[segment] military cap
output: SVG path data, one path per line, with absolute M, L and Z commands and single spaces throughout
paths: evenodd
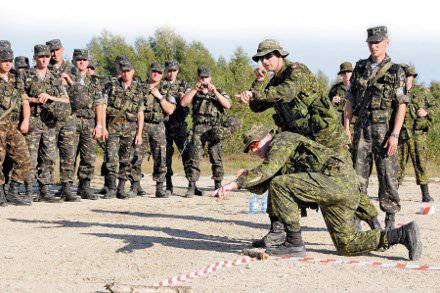
M 388 37 L 387 27 L 385 26 L 378 26 L 376 27 L 368 28 L 367 30 L 367 34 L 368 36 L 366 42 L 378 42 L 382 41 Z
M 0 40 L 0 49 L 6 48 L 7 49 L 11 49 L 11 45 L 9 41 L 7 40 Z
M 406 77 L 413 76 L 415 78 L 419 75 L 417 74 L 414 66 L 413 65 L 401 64 L 401 66 L 403 69 L 405 73 Z
M 95 69 L 96 67 L 96 62 L 94 60 L 90 59 L 89 58 L 89 63 L 87 67 L 88 68 L 90 68 Z
M 117 55 L 119 56 L 116 56 L 114 63 L 117 64 L 118 64 L 122 61 L 121 60 L 129 61 L 129 60 L 126 56 L 122 55 Z
M 259 123 L 256 123 L 246 132 L 243 133 L 243 142 L 245 146 L 243 150 L 244 153 L 247 153 L 250 145 L 254 142 L 259 141 L 264 138 L 268 134 L 272 132 L 272 130 Z
M 346 72 L 353 72 L 353 68 L 351 63 L 349 62 L 342 62 L 344 63 L 340 64 L 340 69 L 338 73 L 338 75 L 339 75 Z
M 49 46 L 41 44 L 38 44 L 34 46 L 34 56 L 38 57 L 39 56 L 49 56 L 51 55 L 50 51 Z
M 88 60 L 89 58 L 88 50 L 86 49 L 74 49 L 73 54 L 73 60 L 81 59 L 85 59 Z
M 168 70 L 179 70 L 179 66 L 180 66 L 178 61 L 176 60 L 169 60 L 171 61 L 166 61 L 165 64 L 165 69 Z
M 55 39 L 51 40 L 47 42 L 46 43 L 47 47 L 48 45 L 51 52 L 52 51 L 59 49 L 63 47 L 61 41 L 58 39 Z
M 211 74 L 210 69 L 209 67 L 205 67 L 199 66 L 197 72 L 199 77 L 210 77 Z
M 252 57 L 253 61 L 258 62 L 260 58 L 270 53 L 277 51 L 283 58 L 289 55 L 289 52 L 283 50 L 283 49 L 277 40 L 271 39 L 266 39 L 259 43 L 257 51 L 257 53 Z
M 0 51 L 0 61 L 12 61 L 13 59 L 13 51 L 11 49 L 5 48 L 1 48 Z
M 14 66 L 16 69 L 25 68 L 29 69 L 30 68 L 29 59 L 27 57 L 23 56 L 16 56 L 14 60 Z
M 128 71 L 133 69 L 133 67 L 131 63 L 128 59 L 129 58 L 124 58 L 120 60 L 119 63 L 118 62 L 121 71 Z
M 164 72 L 164 68 L 161 63 L 156 62 L 152 62 L 150 66 L 150 71 L 154 71 L 162 73 Z

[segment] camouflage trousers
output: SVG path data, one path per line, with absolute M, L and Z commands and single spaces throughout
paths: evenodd
M 29 152 L 30 158 L 30 170 L 25 180 L 26 183 L 32 185 L 37 174 L 37 179 L 40 183 L 45 185 L 49 184 L 53 184 L 54 180 L 53 175 L 56 153 L 56 129 L 51 125 L 49 126 L 38 117 L 30 116 L 30 124 L 29 131 L 25 137 Z
M 221 141 L 212 138 L 212 131 L 214 127 L 208 124 L 196 124 L 193 128 L 191 143 L 191 154 L 190 158 L 188 180 L 195 182 L 199 180 L 200 174 L 200 161 L 202 157 L 204 150 L 205 145 L 207 144 L 210 163 L 211 163 L 212 175 L 212 179 L 220 181 L 223 180 L 224 174 L 223 165 L 221 155 Z
M 387 124 L 371 124 L 361 128 L 355 129 L 353 144 L 353 163 L 361 185 L 361 191 L 366 195 L 373 162 L 375 162 L 379 185 L 379 197 L 380 207 L 383 212 L 394 213 L 400 211 L 401 206 L 398 191 L 397 173 L 398 169 L 398 160 L 397 156 L 387 156 L 387 150 L 384 146 L 389 136 Z
M 181 156 L 184 169 L 186 177 L 188 177 L 188 173 L 190 154 L 189 148 L 189 144 L 190 146 L 188 129 L 186 123 L 177 125 L 170 125 L 166 123 L 166 166 L 167 170 L 166 173 L 166 177 L 172 177 L 173 173 L 172 166 L 172 160 L 174 152 L 174 142 Z
M 137 127 L 136 122 L 116 122 L 108 126 L 108 137 L 106 147 L 105 161 L 106 161 L 107 176 L 115 177 L 118 175 L 119 179 L 123 180 L 127 180 L 130 174 L 131 167 L 130 160 L 130 154 L 131 154 L 135 136 Z M 119 170 L 117 169 L 119 164 Z
M 427 166 L 427 133 L 422 131 L 415 131 L 409 139 L 401 142 L 398 149 L 399 155 L 399 163 L 400 167 L 398 177 L 398 181 L 399 185 L 403 182 L 405 175 L 405 170 L 410 157 L 414 168 L 416 179 L 416 183 L 419 185 L 428 185 L 429 179 L 426 166 Z
M 10 177 L 13 180 L 18 182 L 23 183 L 29 171 L 30 166 L 29 151 L 25 139 L 18 129 L 16 125 L 9 121 L 0 121 L 0 161 L 2 168 L 5 161 L 6 153 L 8 155 L 12 163 L 12 173 Z M 5 182 L 5 178 L 3 172 L 0 172 L 0 185 L 3 185 Z
M 355 229 L 354 215 L 359 203 L 359 191 L 355 182 L 357 181 L 354 171 L 352 175 L 343 174 L 330 176 L 319 173 L 299 173 L 277 176 L 270 181 L 269 187 L 270 201 L 273 214 L 283 222 L 288 232 L 297 232 L 301 230 L 300 221 L 300 204 L 318 204 L 333 242 L 339 254 L 344 255 L 356 255 L 376 250 L 380 247 L 388 248 L 388 243 L 385 234 L 382 230 L 378 229 L 360 232 Z
M 75 139 L 76 127 L 75 116 L 71 115 L 66 121 L 61 122 L 57 122 L 56 127 L 56 136 L 57 146 L 59 151 L 60 165 L 60 182 L 74 182 L 75 157 L 76 143 Z
M 143 141 L 142 145 L 134 147 L 132 159 L 131 181 L 140 181 L 142 176 L 142 163 L 147 154 L 149 148 L 153 159 L 153 180 L 160 182 L 164 182 L 166 173 L 166 147 L 165 126 L 163 122 L 159 123 L 144 123 L 143 128 Z
M 95 167 L 96 153 L 96 148 L 97 142 L 93 136 L 93 132 L 95 125 L 95 119 L 89 119 L 77 117 L 76 121 L 75 144 L 76 149 L 75 156 L 75 162 L 79 154 L 80 160 L 78 170 L 78 180 L 87 179 L 92 180 L 94 172 Z M 76 163 L 73 165 L 76 166 Z

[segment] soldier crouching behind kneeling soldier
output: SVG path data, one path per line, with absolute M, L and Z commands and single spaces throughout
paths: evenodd
M 421 255 L 422 248 L 418 226 L 413 222 L 396 229 L 385 230 L 377 229 L 362 232 L 356 231 L 354 215 L 359 203 L 360 195 L 359 183 L 350 159 L 301 135 L 289 132 L 283 132 L 274 136 L 272 131 L 257 123 L 249 131 L 244 134 L 245 153 L 249 151 L 263 159 L 263 163 L 251 170 L 242 170 L 240 176 L 230 183 L 223 186 L 214 192 L 214 197 L 223 198 L 227 192 L 238 189 L 246 189 L 256 193 L 262 193 L 268 189 L 270 196 L 270 206 L 272 213 L 276 215 L 284 225 L 286 234 L 284 242 L 280 245 L 268 248 L 266 252 L 272 255 L 281 255 L 304 256 L 306 251 L 301 232 L 299 203 L 318 203 L 333 242 L 339 254 L 344 255 L 356 255 L 380 249 L 386 249 L 396 244 L 403 244 L 408 249 L 410 260 L 417 260 Z

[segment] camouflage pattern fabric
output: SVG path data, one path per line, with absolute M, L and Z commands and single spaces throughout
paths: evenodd
M 65 121 L 61 122 L 57 122 L 55 132 L 56 130 L 56 136 L 57 146 L 59 151 L 60 163 L 60 179 L 62 183 L 67 182 L 73 183 L 74 179 L 74 171 L 75 167 L 74 164 L 75 160 L 76 142 L 75 136 L 76 132 L 76 120 L 74 115 L 72 115 Z
M 341 98 L 340 102 L 335 106 L 336 110 L 340 113 L 341 121 L 343 116 L 345 105 L 347 101 L 346 97 L 345 96 L 347 89 L 347 88 L 342 81 L 333 85 L 330 90 L 329 93 L 328 98 L 329 96 L 329 102 L 332 103 L 332 101 L 333 97 L 338 96 Z
M 70 74 L 73 66 L 71 62 L 67 61 L 62 61 L 64 62 L 60 65 L 56 65 L 52 63 L 51 62 L 48 66 L 48 68 L 52 73 L 54 75 L 58 78 L 60 78 L 60 75 L 63 73 Z
M 360 193 L 359 185 L 349 157 L 342 157 L 336 152 L 298 134 L 284 132 L 274 137 L 264 159 L 263 163 L 237 179 L 238 185 L 242 188 L 250 189 L 262 185 L 269 189 L 271 210 L 274 215 L 283 222 L 287 232 L 297 232 L 301 230 L 300 219 L 300 206 L 314 204 L 319 205 L 327 227 L 338 253 L 344 255 L 355 255 L 375 250 L 381 247 L 389 247 L 384 232 L 378 229 L 358 233 L 355 228 L 354 215 L 359 203 Z
M 106 152 L 105 156 L 107 176 L 118 177 L 122 180 L 127 180 L 131 173 L 130 155 L 132 151 L 132 148 L 136 132 L 136 122 L 125 122 L 119 123 L 115 122 L 108 126 L 108 138 L 106 142 Z M 117 169 L 119 164 L 119 170 Z
M 387 56 L 383 62 L 373 69 L 371 58 L 357 62 L 351 80 L 350 87 L 347 93 L 349 99 L 359 111 L 353 139 L 353 160 L 355 169 L 360 181 L 362 192 L 367 192 L 372 163 L 374 158 L 379 182 L 379 196 L 380 206 L 383 211 L 394 214 L 400 210 L 400 201 L 397 189 L 398 185 L 397 179 L 398 165 L 397 156 L 389 157 L 384 146 L 390 134 L 393 120 L 392 116 L 393 112 L 400 104 L 408 102 L 408 97 L 405 93 L 405 75 L 403 70 L 399 65 L 391 63 L 391 59 Z M 388 68 L 380 78 L 375 78 L 376 74 L 383 68 Z

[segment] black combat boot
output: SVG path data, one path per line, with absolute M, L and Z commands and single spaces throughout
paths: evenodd
M 130 193 L 134 196 L 141 196 L 141 197 L 146 195 L 146 193 L 142 188 L 139 181 L 131 181 Z
M 393 213 L 388 213 L 387 211 L 385 218 L 385 230 L 390 230 L 395 228 L 395 214 Z
M 39 192 L 38 201 L 41 202 L 56 203 L 61 202 L 61 198 L 56 197 L 51 194 L 50 193 L 48 189 L 48 185 L 46 184 L 39 183 Z
M 185 194 L 185 197 L 189 198 L 194 196 L 195 195 L 202 196 L 204 195 L 202 191 L 198 189 L 195 182 L 191 181 L 190 180 L 187 191 Z
M 12 180 L 11 180 L 9 184 L 9 189 L 6 195 L 6 201 L 15 205 L 31 205 L 32 202 L 28 200 L 21 199 L 18 195 L 18 192 L 20 184 L 19 182 Z
M 420 185 L 421 190 L 422 194 L 422 202 L 433 202 L 434 200 L 429 194 L 428 185 L 426 184 L 422 185 Z
M 128 197 L 128 196 L 125 191 L 125 184 L 126 180 L 124 179 L 120 179 L 118 183 L 117 190 L 117 192 L 116 197 L 120 199 L 127 199 Z
M 62 198 L 67 202 L 77 202 L 81 201 L 80 198 L 74 195 L 71 190 L 71 182 L 62 182 L 61 193 L 61 198 Z
M 405 245 L 408 250 L 409 254 L 409 260 L 417 260 L 420 258 L 422 251 L 422 244 L 420 238 L 420 234 L 418 226 L 415 222 L 410 222 L 410 223 L 402 226 L 396 229 L 389 230 L 385 231 L 389 246 L 397 244 L 401 244 Z
M 168 192 L 164 189 L 163 182 L 156 182 L 156 189 L 155 196 L 158 198 L 168 198 L 170 196 Z
M 109 179 L 107 174 L 105 177 L 104 175 L 104 185 L 102 189 L 97 193 L 101 195 L 106 195 L 108 193 L 109 189 Z
M 111 199 L 116 198 L 116 178 L 117 177 L 108 175 L 107 177 L 106 175 L 107 181 L 107 186 L 108 190 L 107 191 L 102 198 L 107 199 Z
M 271 227 L 269 231 L 262 239 L 251 242 L 253 247 L 262 248 L 267 248 L 276 246 L 280 245 L 284 243 L 286 239 L 286 234 L 285 230 L 284 225 L 283 223 L 275 219 L 271 218 Z
M 273 247 L 267 249 L 266 252 L 270 255 L 287 255 L 297 257 L 304 257 L 306 253 L 306 250 L 301 236 L 301 232 L 297 232 L 287 232 L 286 239 L 284 243 L 280 245 Z
M 4 189 L 4 185 L 0 185 L 0 207 L 6 206 L 7 205 L 7 201 L 5 195 Z
M 222 187 L 222 181 L 220 180 L 215 180 L 214 182 L 214 186 L 215 190 L 216 190 Z
M 167 176 L 166 179 L 166 189 L 169 193 L 171 196 L 173 193 L 173 187 L 172 178 L 171 176 Z
M 80 179 L 78 187 L 77 194 L 78 195 L 83 199 L 96 200 L 98 199 L 98 196 L 91 191 L 90 186 L 90 179 Z
M 25 192 L 23 196 L 24 199 L 30 201 L 35 201 L 35 195 L 32 189 L 32 184 L 26 181 L 24 182 Z
M 377 217 L 373 217 L 375 218 L 372 218 L 364 221 L 370 226 L 371 230 L 378 229 L 382 229 L 379 221 Z

